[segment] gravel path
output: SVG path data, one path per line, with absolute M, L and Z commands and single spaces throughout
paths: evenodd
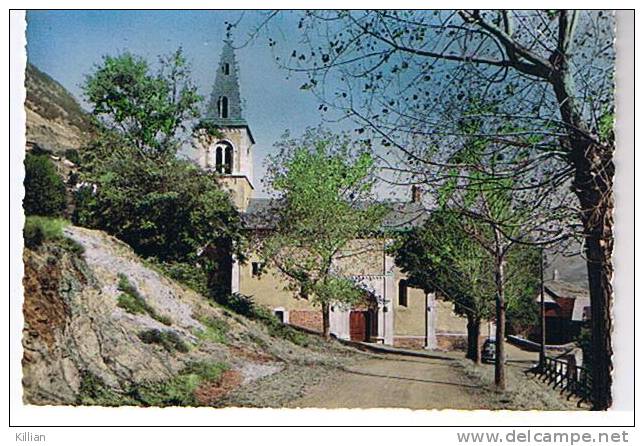
M 354 365 L 338 371 L 310 389 L 306 395 L 289 403 L 288 407 L 347 408 L 385 408 L 438 409 L 477 409 L 481 407 L 481 403 L 477 395 L 478 387 L 474 385 L 447 359 L 405 357 L 398 355 L 382 355 L 376 358 L 371 358 L 361 361 Z

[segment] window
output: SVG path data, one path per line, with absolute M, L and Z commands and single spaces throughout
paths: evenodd
M 230 174 L 232 173 L 233 163 L 233 149 L 231 145 L 230 144 L 226 144 L 224 155 L 225 155 L 224 160 L 224 173 Z
M 274 313 L 278 320 L 283 323 L 285 322 L 284 317 L 284 311 L 282 310 L 275 310 Z
M 217 172 L 221 172 L 223 164 L 223 152 L 222 147 L 218 145 L 215 150 L 215 168 Z
M 228 75 L 230 74 L 230 67 L 229 63 L 224 63 L 222 66 L 222 70 L 223 74 Z
M 221 141 L 216 144 L 215 150 L 215 168 L 216 172 L 224 174 L 231 174 L 233 169 L 233 161 L 234 151 L 232 146 L 229 142 L 225 141 Z
M 252 276 L 254 277 L 258 277 L 260 276 L 262 272 L 263 266 L 260 262 L 252 262 Z
M 407 281 L 405 280 L 401 280 L 399 281 L 398 290 L 398 304 L 401 306 L 407 307 L 408 305 L 408 288 Z
M 225 96 L 221 96 L 218 101 L 218 105 L 219 117 L 224 119 L 228 118 L 229 113 L 228 104 L 228 98 Z

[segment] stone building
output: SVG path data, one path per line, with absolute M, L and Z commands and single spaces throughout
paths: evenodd
M 368 295 L 368 304 L 358 308 L 332 307 L 330 311 L 330 331 L 338 338 L 373 342 L 415 348 L 447 349 L 464 345 L 466 337 L 466 320 L 453 314 L 452 304 L 436 298 L 435 294 L 408 286 L 406 277 L 395 264 L 393 257 L 387 254 L 385 248 L 387 240 L 375 237 L 370 239 L 355 240 L 346 250 L 354 250 L 338 262 L 338 270 L 361 285 Z M 215 81 L 204 121 L 220 132 L 216 137 L 204 131 L 196 140 L 194 144 L 198 154 L 196 162 L 204 169 L 215 170 L 219 173 L 222 185 L 230 191 L 235 204 L 243 214 L 246 228 L 259 238 L 271 229 L 271 199 L 254 197 L 252 152 L 255 142 L 248 124 L 243 117 L 239 81 L 239 70 L 231 43 L 225 40 L 220 60 L 216 70 Z M 231 267 L 231 290 L 252 297 L 255 302 L 272 310 L 283 322 L 321 332 L 322 322 L 321 310 L 299 294 L 285 289 L 285 278 L 278 272 L 265 267 L 253 253 L 243 265 L 233 260 Z M 383 230 L 404 230 L 422 221 L 424 213 L 418 190 L 413 190 L 410 201 L 387 203 L 389 212 L 383 224 Z

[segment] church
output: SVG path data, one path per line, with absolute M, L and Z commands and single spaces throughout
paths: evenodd
M 385 249 L 387 240 L 374 238 L 354 241 L 355 255 L 347 255 L 337 270 L 361 285 L 369 295 L 368 304 L 355 308 L 330 307 L 330 333 L 337 338 L 411 348 L 444 349 L 463 348 L 466 342 L 466 320 L 454 314 L 451 304 L 430 293 L 408 286 L 405 276 Z M 242 214 L 246 228 L 252 236 L 259 237 L 271 230 L 271 199 L 254 197 L 253 152 L 255 141 L 250 126 L 243 116 L 238 67 L 232 42 L 225 40 L 216 70 L 214 84 L 203 122 L 218 130 L 216 137 L 202 133 L 195 138 L 194 145 L 197 154 L 195 161 L 202 169 L 217 171 L 222 186 L 230 192 L 232 201 Z M 322 331 L 322 310 L 300 294 L 284 289 L 285 279 L 279 272 L 264 266 L 257 255 L 250 253 L 245 263 L 233 261 L 230 267 L 230 290 L 252 297 L 255 303 L 269 308 L 282 322 L 318 332 Z M 391 231 L 402 231 L 422 222 L 424 211 L 419 190 L 414 188 L 408 201 L 387 203 L 389 211 L 382 228 Z

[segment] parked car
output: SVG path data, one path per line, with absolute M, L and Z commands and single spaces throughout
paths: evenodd
M 494 363 L 496 356 L 496 343 L 495 338 L 489 338 L 484 341 L 482 348 L 481 359 L 484 363 Z

